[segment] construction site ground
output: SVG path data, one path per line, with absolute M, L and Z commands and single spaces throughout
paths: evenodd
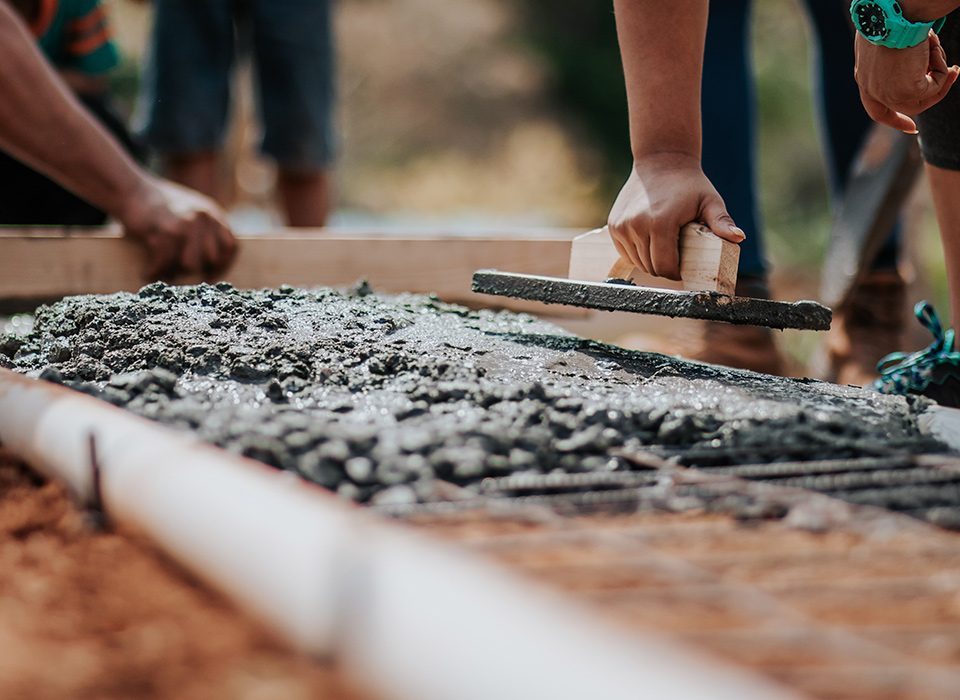
M 349 687 L 333 668 L 291 653 L 271 635 L 181 569 L 136 533 L 97 529 L 88 514 L 74 506 L 61 485 L 43 480 L 0 448 L 0 649 L 0 697 L 39 700 L 160 700 L 250 700 L 326 698 L 341 700 L 358 700 L 363 696 Z
M 764 519 L 747 520 L 705 508 L 673 513 L 649 508 L 627 514 L 564 516 L 542 507 L 500 505 L 486 510 L 411 515 L 409 523 L 553 588 L 598 611 L 614 625 L 669 636 L 697 650 L 756 671 L 814 698 L 928 699 L 956 697 L 960 689 L 960 535 L 875 509 L 846 506 L 812 530 L 801 523 Z M 60 485 L 44 481 L 8 454 L 0 453 L 0 627 L 6 652 L 0 666 L 0 696 L 39 698 L 324 698 L 354 700 L 364 696 L 331 667 L 291 654 L 267 632 L 190 576 L 135 533 L 100 530 L 92 515 L 76 507 Z
M 29 375 L 71 387 L 323 486 L 567 592 L 620 625 L 668 635 L 818 698 L 960 698 L 960 536 L 948 529 L 960 527 L 960 462 L 949 448 L 921 431 L 919 419 L 929 404 L 834 385 L 728 370 L 584 340 L 530 316 L 465 309 L 424 296 L 379 296 L 363 284 L 349 291 L 282 289 L 249 292 L 222 285 L 177 288 L 155 283 L 135 294 L 71 298 L 41 311 L 13 335 L 0 338 L 0 363 Z M 23 659 L 0 662 L 0 697 L 36 685 L 31 697 L 125 697 L 135 682 L 142 697 L 350 697 L 333 671 L 290 656 L 251 622 L 196 584 L 131 533 L 94 532 L 57 487 L 9 465 L 4 469 L 0 502 L 8 628 L 17 632 Z M 61 674 L 40 677 L 44 657 L 72 648 Z
M 888 514 L 863 527 L 867 517 L 820 532 L 805 531 L 776 520 L 744 523 L 729 515 L 693 511 L 684 513 L 649 512 L 562 518 L 533 513 L 495 516 L 479 512 L 418 518 L 418 523 L 435 536 L 443 536 L 569 594 L 601 611 L 613 624 L 666 635 L 738 665 L 748 667 L 814 698 L 871 700 L 954 698 L 960 694 L 960 536 Z

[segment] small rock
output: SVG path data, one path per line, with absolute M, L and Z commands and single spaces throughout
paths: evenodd
M 417 496 L 415 491 L 412 487 L 405 485 L 399 485 L 388 488 L 377 493 L 371 498 L 370 503 L 375 506 L 395 506 L 412 505 L 417 502 Z
M 39 379 L 45 381 L 56 384 L 63 384 L 64 382 L 63 378 L 59 370 L 49 365 L 48 367 L 44 368 L 39 375 Z
M 365 457 L 354 457 L 347 460 L 344 466 L 344 470 L 347 475 L 352 481 L 363 484 L 371 481 L 374 473 L 374 465 L 372 461 Z

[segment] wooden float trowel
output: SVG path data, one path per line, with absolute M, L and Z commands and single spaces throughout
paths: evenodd
M 572 242 L 568 279 L 485 270 L 477 271 L 473 277 L 473 292 L 596 309 L 709 320 L 782 329 L 828 330 L 833 315 L 830 309 L 812 301 L 783 302 L 734 296 L 739 260 L 739 246 L 719 238 L 700 223 L 690 223 L 682 229 L 679 241 L 681 289 L 667 288 L 671 281 L 644 274 L 619 256 L 606 228 L 598 229 L 577 237 Z

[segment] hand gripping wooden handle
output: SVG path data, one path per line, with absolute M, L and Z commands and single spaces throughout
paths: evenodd
M 711 291 L 733 296 L 735 291 L 739 259 L 739 246 L 716 236 L 704 224 L 692 223 L 683 227 L 680 234 L 679 247 L 682 287 L 690 291 Z M 620 258 L 609 235 L 609 230 L 605 227 L 577 237 L 572 244 L 569 278 L 590 281 L 602 281 L 609 278 L 630 279 L 640 274 L 629 261 Z

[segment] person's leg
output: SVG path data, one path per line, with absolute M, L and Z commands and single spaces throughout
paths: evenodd
M 296 227 L 320 227 L 325 225 L 331 208 L 330 179 L 327 170 L 316 170 L 298 171 L 281 168 L 278 173 L 278 195 L 289 225 Z
M 146 143 L 159 154 L 163 173 L 169 178 L 218 199 L 218 155 L 224 139 L 230 99 L 230 76 L 234 59 L 234 29 L 231 0 L 157 0 L 152 35 L 143 77 L 144 88 L 139 105 L 139 120 L 145 122 L 141 131 Z
M 922 395 L 944 406 L 960 409 L 960 351 L 954 339 L 954 331 L 944 329 L 933 307 L 926 301 L 917 304 L 915 310 L 918 320 L 933 334 L 932 342 L 928 347 L 912 354 L 897 353 L 884 359 L 881 376 L 873 383 L 874 388 L 884 393 Z M 936 134 L 932 138 L 937 144 L 930 152 L 932 158 L 942 165 L 934 165 L 929 158 L 925 167 L 933 197 L 943 250 L 949 294 L 950 312 L 953 329 L 960 327 L 960 128 L 960 100 L 953 100 L 954 104 L 935 117 L 933 121 L 938 122 L 947 114 L 952 116 L 946 129 L 940 130 L 928 120 L 917 119 L 921 136 Z
M 916 117 L 919 131 L 921 148 L 925 161 L 941 236 L 948 283 L 953 328 L 960 324 L 960 91 L 952 90 L 943 101 Z M 882 392 L 921 394 L 948 406 L 960 407 L 960 353 L 953 343 L 953 334 L 941 328 L 931 307 L 924 302 L 918 305 L 918 319 L 934 334 L 932 345 L 903 361 L 903 356 L 887 358 L 884 372 L 874 386 Z M 956 62 L 960 56 L 960 11 L 955 11 L 948 16 L 939 36 L 949 63 Z
M 951 90 L 945 99 L 916 118 L 920 135 L 921 148 L 932 193 L 944 251 L 944 256 L 950 293 L 951 313 L 954 329 L 960 322 L 960 90 Z M 960 10 L 949 15 L 940 33 L 940 38 L 949 63 L 960 61 Z
M 750 47 L 751 0 L 725 0 L 710 3 L 702 83 L 702 160 L 704 172 L 717 187 L 731 215 L 747 236 L 740 247 L 739 274 L 741 278 L 766 278 L 767 270 L 757 192 L 756 171 L 756 109 Z
M 940 232 L 950 297 L 952 328 L 960 328 L 960 170 L 937 167 L 928 163 L 925 168 L 930 184 Z
M 278 195 L 289 225 L 315 227 L 325 225 L 331 206 L 331 191 L 328 171 L 334 152 L 333 121 L 334 82 L 333 41 L 329 0 L 260 0 L 252 5 L 253 44 L 259 97 L 258 104 L 264 132 L 262 151 L 276 162 L 278 167 Z
M 160 169 L 166 178 L 207 195 L 222 204 L 223 198 L 220 184 L 219 169 L 220 161 L 218 151 L 203 151 L 201 152 L 171 153 L 161 157 Z
M 710 3 L 702 85 L 703 167 L 706 174 L 716 186 L 733 218 L 747 235 L 741 246 L 736 295 L 769 298 L 767 272 L 758 202 L 756 174 L 756 111 L 750 47 L 751 0 L 724 0 Z M 784 374 L 784 364 L 769 329 L 712 322 L 704 322 L 698 326 L 697 336 L 686 336 L 673 349 L 676 353 L 701 361 L 773 374 Z
M 857 156 L 874 126 L 861 103 L 854 76 L 853 29 L 846 6 L 834 0 L 804 0 L 812 22 L 815 39 L 815 91 L 831 196 L 835 204 L 845 191 Z M 899 346 L 902 333 L 906 287 L 898 269 L 899 247 L 899 225 L 894 227 L 871 266 L 871 270 L 851 296 L 851 300 L 844 308 L 836 310 L 833 325 L 826 341 L 825 359 L 817 373 L 826 379 L 840 383 L 862 385 L 870 382 L 877 376 L 876 367 L 880 359 Z
M 855 160 L 874 124 L 863 108 L 854 76 L 854 57 L 853 48 L 854 32 L 846 4 L 833 0 L 804 0 L 813 23 L 816 46 L 815 95 L 823 136 L 830 189 L 833 198 L 843 197 Z M 894 228 L 873 264 L 873 269 L 895 269 L 898 264 L 900 225 Z

